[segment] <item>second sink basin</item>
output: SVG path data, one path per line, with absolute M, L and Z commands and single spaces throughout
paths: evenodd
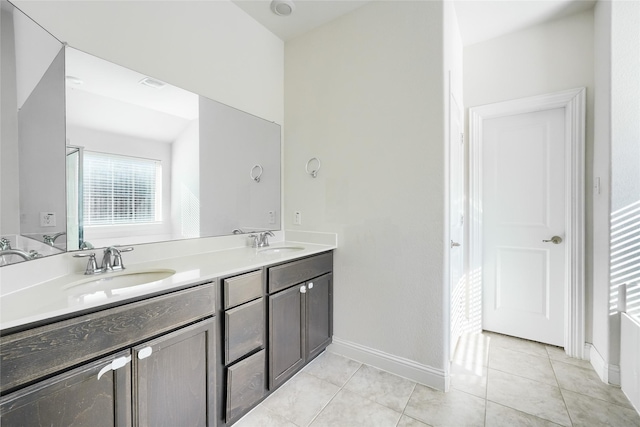
M 302 250 L 305 248 L 298 246 L 283 246 L 281 247 L 276 247 L 266 248 L 258 250 L 258 253 L 265 254 L 273 254 L 290 252 Z
M 62 288 L 66 290 L 79 287 L 90 287 L 96 290 L 109 290 L 125 288 L 156 282 L 167 278 L 175 274 L 175 270 L 163 269 L 150 270 L 134 271 L 124 270 L 120 272 L 110 273 L 106 273 L 94 276 L 89 276 L 85 279 L 80 280 L 69 284 Z

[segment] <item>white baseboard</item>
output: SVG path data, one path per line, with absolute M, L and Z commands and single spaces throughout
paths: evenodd
M 607 364 L 604 359 L 592 344 L 587 343 L 585 346 L 585 352 L 587 360 L 590 360 L 592 366 L 602 381 L 610 385 L 620 386 L 620 369 L 618 365 Z
M 438 390 L 445 391 L 449 390 L 450 377 L 442 370 L 427 365 L 423 365 L 411 360 L 393 355 L 374 349 L 334 337 L 333 342 L 328 348 L 328 351 L 335 353 L 372 366 Z

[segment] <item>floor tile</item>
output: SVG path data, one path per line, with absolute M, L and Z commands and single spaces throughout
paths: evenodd
M 349 391 L 343 388 L 335 397 L 322 411 L 316 418 L 311 425 L 312 427 L 395 427 L 402 414 Z
M 313 361 L 304 368 L 304 372 L 341 387 L 349 380 L 362 364 L 340 355 L 325 351 Z
M 490 341 L 490 337 L 481 333 L 470 333 L 466 334 L 463 334 L 459 339 L 451 362 L 470 371 L 475 370 L 479 373 L 484 370 L 481 368 L 488 366 L 488 358 Z
M 263 402 L 264 406 L 273 412 L 302 427 L 307 427 L 317 415 L 339 391 L 339 387 L 335 385 L 317 378 L 304 372 L 300 372 L 277 390 Z
M 623 427 L 640 426 L 640 416 L 635 410 L 617 405 L 567 390 L 561 390 L 574 425 L 575 426 L 592 426 L 596 425 L 605 426 Z
M 489 401 L 486 408 L 486 426 L 495 427 L 531 426 L 540 427 L 556 427 L 559 425 L 552 422 L 493 402 Z
M 529 379 L 495 370 L 490 368 L 488 374 L 487 399 L 489 400 L 556 423 L 567 426 L 571 425 L 569 417 L 559 388 Z
M 588 369 L 553 360 L 552 363 L 559 384 L 562 389 L 573 391 L 613 403 L 632 408 L 631 404 L 623 393 L 619 388 L 603 383 L 599 377 L 593 369 Z
M 542 357 L 548 357 L 548 354 L 545 345 L 532 341 L 525 340 L 518 338 L 495 333 L 486 331 L 482 332 L 490 338 L 490 347 L 498 347 L 507 348 L 511 350 L 518 351 Z
M 433 426 L 483 426 L 485 415 L 485 400 L 458 390 L 452 389 L 446 393 L 429 388 L 422 385 L 418 384 L 415 389 L 409 401 L 405 410 L 405 415 Z
M 487 368 L 483 367 L 479 374 L 477 369 L 472 370 L 468 370 L 459 365 L 453 364 L 451 366 L 451 387 L 482 398 L 486 398 L 487 374 Z
M 263 406 L 259 405 L 236 423 L 233 427 L 254 427 L 258 426 L 263 427 L 298 427 L 297 425 L 289 421 L 285 418 L 275 413 Z
M 403 411 L 412 393 L 416 383 L 406 379 L 384 371 L 363 364 L 358 371 L 354 374 L 344 387 L 346 389 L 399 412 Z
M 567 356 L 564 349 L 559 347 L 551 346 L 546 346 L 547 352 L 550 359 L 556 360 L 573 365 L 582 367 L 588 369 L 592 369 L 591 363 L 589 361 L 575 358 Z
M 402 415 L 397 425 L 397 427 L 430 427 L 430 426 L 426 424 L 412 418 L 405 415 Z
M 541 357 L 530 354 L 512 350 L 506 348 L 495 346 L 490 349 L 489 358 L 489 368 L 498 370 L 527 378 L 548 384 L 554 386 L 558 386 L 555 375 L 548 356 Z

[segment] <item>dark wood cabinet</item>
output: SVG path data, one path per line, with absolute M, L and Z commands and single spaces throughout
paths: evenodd
M 272 389 L 283 382 L 304 365 L 305 360 L 304 341 L 304 331 L 303 326 L 305 318 L 304 313 L 304 295 L 301 291 L 304 285 L 297 285 L 269 297 L 269 388 Z
M 262 400 L 266 392 L 266 377 L 265 322 L 266 322 L 263 274 L 263 269 L 226 278 L 221 281 L 222 300 L 220 322 L 222 335 L 218 385 L 221 398 L 218 407 L 220 411 L 219 426 L 232 424 Z
M 215 409 L 215 344 L 215 323 L 213 319 L 207 319 L 133 348 L 133 359 L 134 413 L 136 426 L 172 427 L 177 426 L 216 426 Z
M 332 254 L 328 253 L 271 268 L 269 275 L 269 341 L 269 389 L 273 390 L 283 383 L 307 363 L 323 351 L 331 342 L 333 329 L 332 312 L 333 308 L 332 267 Z M 299 280 L 303 282 L 294 283 Z
M 114 359 L 129 356 L 131 352 L 127 351 L 80 366 L 72 370 L 32 385 L 0 398 L 0 422 L 3 426 L 48 427 L 92 426 L 94 427 L 131 426 L 131 371 L 129 363 L 117 370 L 109 370 L 98 379 L 98 372 Z
M 216 425 L 215 365 L 215 339 L 216 333 L 214 284 L 208 283 L 183 290 L 69 319 L 2 337 L 0 343 L 2 390 L 9 390 L 0 399 L 1 426 L 114 426 L 121 427 L 186 425 L 212 427 Z
M 324 350 L 331 342 L 333 330 L 332 305 L 332 274 L 326 274 L 311 281 L 307 282 L 306 303 L 306 359 L 312 359 Z

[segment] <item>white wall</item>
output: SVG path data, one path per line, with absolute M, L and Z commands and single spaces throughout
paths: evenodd
M 439 2 L 372 2 L 340 18 L 286 43 L 285 50 L 285 229 L 333 232 L 339 233 L 339 247 L 334 256 L 334 350 L 444 389 L 448 310 L 444 310 L 445 192 L 445 86 L 443 58 L 443 4 Z M 305 173 L 305 164 L 311 157 L 319 157 L 322 167 L 316 179 Z M 302 212 L 302 226 L 292 224 L 295 210 Z
M 65 148 L 64 81 L 64 50 L 60 46 L 58 54 L 22 106 L 18 113 L 19 164 L 20 212 L 20 235 L 37 234 L 36 238 L 40 238 L 42 234 L 53 234 L 66 230 L 66 152 Z M 40 212 L 56 213 L 56 225 L 44 227 L 40 225 Z
M 206 1 L 46 1 L 18 0 L 16 5 L 59 39 L 73 47 L 239 109 L 278 123 L 283 123 L 283 42 L 228 0 Z
M 600 362 L 596 369 L 604 381 L 619 384 L 620 344 L 620 316 L 617 311 L 617 287 L 624 283 L 635 284 L 640 280 L 640 270 L 637 265 L 637 258 L 630 249 L 640 242 L 640 222 L 634 212 L 640 204 L 640 94 L 640 40 L 638 36 L 640 25 L 640 6 L 639 2 L 615 1 L 601 1 L 596 6 L 596 33 L 598 37 L 595 47 L 597 63 L 596 76 L 598 87 L 596 102 L 596 146 L 598 156 L 594 158 L 594 171 L 603 176 L 602 181 L 603 192 L 597 203 L 597 247 L 602 247 L 594 264 L 594 318 L 594 346 Z M 638 304 L 638 300 L 631 300 L 631 308 Z
M 593 260 L 592 269 L 593 291 L 593 326 L 592 341 L 594 348 L 591 361 L 609 361 L 609 275 L 610 253 L 609 246 L 610 230 L 609 217 L 610 219 L 611 158 L 611 62 L 611 1 L 599 1 L 594 8 L 595 19 L 594 23 L 595 39 L 594 48 L 595 60 L 594 75 L 595 79 L 594 136 L 593 176 L 600 179 L 600 193 L 595 195 L 593 201 Z M 603 379 L 608 380 L 608 369 L 596 369 Z
M 587 87 L 586 142 L 586 202 L 586 243 L 587 249 L 586 266 L 593 264 L 593 227 L 592 164 L 594 148 L 594 116 L 593 112 L 594 100 L 594 24 L 593 9 L 561 19 L 540 25 L 464 48 L 464 90 L 465 108 L 580 87 Z M 586 338 L 590 343 L 592 335 L 591 313 L 592 283 L 591 271 L 586 271 Z

